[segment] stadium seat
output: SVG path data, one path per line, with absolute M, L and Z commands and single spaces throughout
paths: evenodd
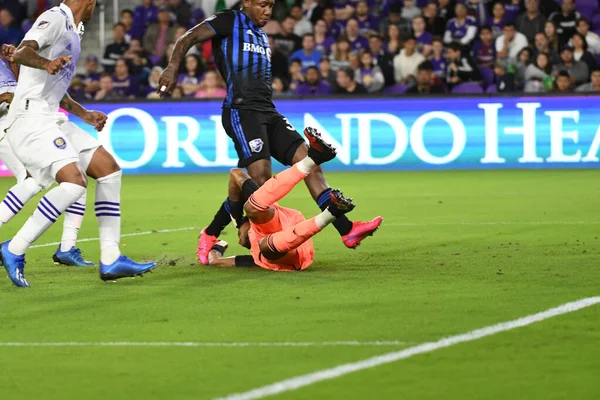
M 409 87 L 409 85 L 399 84 L 398 84 L 384 88 L 383 94 L 396 95 L 401 95 L 405 93 Z
M 495 74 L 492 68 L 488 67 L 480 67 L 478 68 L 479 70 L 481 75 L 482 81 L 482 85 L 484 89 L 494 84 L 495 80 Z
M 580 4 L 579 1 L 576 4 L 576 10 L 579 11 L 582 16 L 587 16 L 594 15 L 595 11 L 599 8 L 598 7 L 597 3 L 593 4 L 585 4 L 587 3 Z
M 487 87 L 486 92 L 487 93 L 497 93 L 497 87 L 494 85 L 490 85 L 492 86 Z
M 453 94 L 469 94 L 484 93 L 483 89 L 481 85 L 481 84 L 473 82 L 465 82 L 467 83 L 462 83 L 454 87 L 451 92 Z

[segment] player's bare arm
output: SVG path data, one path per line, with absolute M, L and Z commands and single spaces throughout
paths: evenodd
M 72 99 L 67 92 L 62 99 L 60 105 L 64 110 L 81 118 L 85 122 L 90 125 L 94 126 L 96 130 L 100 132 L 103 129 L 107 119 L 107 117 L 104 113 L 97 111 L 92 111 L 88 110 L 76 101 Z
M 168 66 L 163 72 L 159 80 L 158 93 L 161 97 L 165 94 L 170 94 L 177 82 L 177 75 L 180 63 L 191 48 L 195 45 L 210 39 L 215 36 L 215 32 L 210 26 L 205 23 L 201 23 L 188 31 L 178 39 L 174 46 Z M 164 91 L 162 90 L 163 86 L 166 87 Z
M 38 54 L 39 46 L 37 42 L 33 40 L 26 40 L 20 44 L 14 53 L 13 58 L 16 63 L 33 68 L 44 70 L 53 75 L 57 73 L 70 63 L 72 56 L 61 56 L 53 60 L 49 60 L 43 57 Z

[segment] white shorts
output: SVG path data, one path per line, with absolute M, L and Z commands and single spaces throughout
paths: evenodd
M 17 158 L 32 177 L 41 186 L 45 188 L 52 186 L 59 171 L 68 164 L 79 163 L 83 170 L 87 170 L 93 154 L 100 144 L 97 140 L 71 122 L 67 122 L 62 118 L 51 116 L 20 116 L 10 126 L 5 137 Z

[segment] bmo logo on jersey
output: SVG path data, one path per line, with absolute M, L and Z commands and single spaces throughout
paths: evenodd
M 271 50 L 267 46 L 266 50 L 265 47 L 251 43 L 248 43 L 244 42 L 243 47 L 243 51 L 258 53 L 264 55 L 266 55 L 270 62 L 271 56 Z

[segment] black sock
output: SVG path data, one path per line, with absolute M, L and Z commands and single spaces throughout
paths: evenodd
M 236 221 L 236 225 L 239 229 L 240 226 L 243 222 L 243 203 L 241 202 L 233 201 L 227 198 L 226 203 L 228 203 L 229 209 L 231 216 Z
M 336 218 L 336 220 L 332 223 L 336 230 L 339 232 L 340 236 L 344 236 L 350 232 L 352 228 L 352 222 L 344 215 Z M 331 201 L 330 192 L 331 194 L 332 189 L 328 188 L 320 194 L 317 200 L 317 204 L 322 211 L 327 208 Z
M 206 234 L 213 236 L 218 237 L 226 226 L 231 222 L 231 218 L 230 213 L 228 209 L 227 200 L 221 205 L 219 211 L 215 215 L 212 221 L 205 230 Z

